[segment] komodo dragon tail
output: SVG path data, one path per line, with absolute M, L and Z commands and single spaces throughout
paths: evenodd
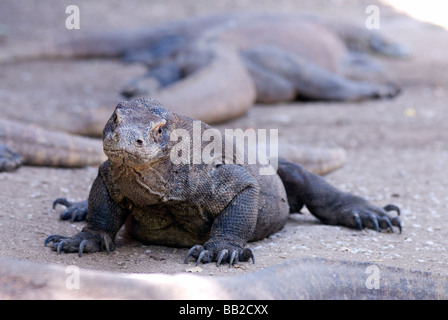
M 93 34 L 88 37 L 82 37 L 60 40 L 62 41 L 54 41 L 50 40 L 42 42 L 25 42 L 9 39 L 6 45 L 0 49 L 0 64 L 6 64 L 40 60 L 67 59 L 93 57 L 116 57 L 121 55 L 127 46 L 134 46 L 140 39 L 137 32 L 137 37 L 133 37 L 131 33 L 127 32 L 116 33 L 118 34 L 106 33 L 97 33 Z
M 70 58 L 74 55 L 68 49 L 60 47 L 56 45 L 52 42 L 44 43 L 16 43 L 9 40 L 7 47 L 0 50 L 0 65 L 4 64 L 17 63 L 29 61 L 41 60 L 57 58 Z
M 444 276 L 418 271 L 407 270 L 368 263 L 336 261 L 306 258 L 289 261 L 257 272 L 236 276 L 216 277 L 182 274 L 171 275 L 163 274 L 140 274 L 142 275 L 103 272 L 80 269 L 80 281 L 78 290 L 71 290 L 66 285 L 68 277 L 66 268 L 55 264 L 46 264 L 14 259 L 0 258 L 0 299 L 145 299 L 163 299 L 190 300 L 194 299 L 243 300 L 257 300 L 336 299 L 371 299 L 396 300 L 422 299 L 430 300 L 448 298 L 448 279 Z
M 343 148 L 337 147 L 319 147 L 308 145 L 296 145 L 288 143 L 279 143 L 279 156 L 288 160 L 299 164 L 306 168 L 307 170 L 320 175 L 324 175 L 333 171 L 343 166 L 346 161 L 346 152 Z
M 103 153 L 101 140 L 78 136 L 62 132 L 49 130 L 30 124 L 26 124 L 10 120 L 0 119 L 0 145 L 4 145 L 21 155 L 24 164 L 43 166 L 68 167 L 80 167 L 100 164 L 106 160 L 105 154 Z

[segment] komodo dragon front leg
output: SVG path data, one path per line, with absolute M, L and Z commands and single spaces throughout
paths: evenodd
M 188 195 L 193 199 L 203 199 L 198 201 L 206 212 L 215 217 L 212 222 L 207 242 L 193 246 L 186 255 L 185 262 L 191 257 L 197 258 L 196 264 L 212 262 L 219 264 L 227 262 L 231 265 L 251 259 L 255 262 L 252 250 L 245 247 L 256 227 L 257 217 L 259 213 L 258 206 L 259 186 L 257 180 L 245 169 L 236 165 L 225 165 L 213 170 L 212 175 L 216 174 L 216 180 L 201 183 L 198 189 L 201 193 Z M 65 199 L 57 199 L 54 204 L 62 204 L 69 208 L 61 214 L 62 219 L 72 218 L 77 221 L 86 219 L 88 224 L 80 233 L 71 237 L 52 235 L 45 240 L 45 246 L 53 242 L 52 249 L 58 252 L 78 252 L 81 257 L 83 252 L 112 251 L 116 234 L 123 224 L 128 215 L 128 211 L 122 208 L 127 206 L 123 203 L 116 204 L 108 194 L 115 191 L 107 189 L 100 167 L 100 174 L 93 184 L 88 201 L 73 203 L 69 202 Z M 203 190 L 209 190 L 211 194 L 203 194 Z M 182 212 L 178 214 L 182 216 Z
M 253 251 L 249 248 L 244 248 L 254 232 L 257 226 L 257 218 L 260 213 L 259 206 L 259 201 L 260 187 L 258 181 L 244 168 L 237 165 L 223 165 L 214 170 L 215 174 L 211 188 L 213 191 L 211 195 L 206 197 L 207 201 L 205 205 L 205 209 L 212 212 L 221 207 L 211 227 L 209 239 L 202 245 L 195 245 L 188 252 L 185 258 L 185 264 L 191 256 L 197 257 L 196 266 L 200 263 L 217 262 L 217 266 L 224 262 L 229 262 L 229 266 L 235 264 L 239 261 L 246 261 L 250 259 L 255 262 Z M 226 198 L 227 204 L 223 205 Z
M 52 249 L 60 253 L 63 251 L 68 253 L 73 252 L 78 252 L 80 257 L 83 252 L 96 252 L 104 250 L 109 252 L 114 250 L 114 241 L 116 234 L 122 226 L 128 214 L 129 213 L 111 199 L 103 178 L 100 173 L 95 180 L 92 186 L 88 201 L 74 203 L 70 203 L 64 199 L 57 199 L 54 204 L 62 204 L 67 206 L 72 210 L 67 211 L 60 216 L 65 220 L 73 216 L 76 221 L 84 220 L 84 218 L 90 223 L 79 233 L 72 237 L 68 237 L 55 234 L 48 237 L 45 241 L 45 246 L 53 242 Z M 89 213 L 87 216 L 87 209 Z

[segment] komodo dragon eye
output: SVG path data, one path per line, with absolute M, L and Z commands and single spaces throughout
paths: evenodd
M 164 124 L 160 124 L 154 128 L 155 135 L 158 137 L 160 137 L 162 135 L 163 131 Z
M 112 119 L 112 122 L 115 128 L 119 123 L 121 119 L 120 118 L 120 117 L 117 112 L 114 112 Z

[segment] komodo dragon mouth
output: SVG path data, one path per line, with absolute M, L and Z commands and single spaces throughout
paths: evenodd
M 107 156 L 115 160 L 122 159 L 124 165 L 127 161 L 135 162 L 147 164 L 152 164 L 161 160 L 156 157 L 157 153 L 139 152 L 140 153 L 130 151 L 125 148 L 111 149 L 103 148 Z
M 127 155 L 133 156 L 137 158 L 141 156 L 140 155 L 129 151 L 124 148 L 116 149 L 106 149 L 105 147 L 104 151 L 109 155 L 115 156 L 118 157 L 124 157 Z

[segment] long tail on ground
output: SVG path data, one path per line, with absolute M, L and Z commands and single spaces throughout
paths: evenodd
M 41 166 L 68 167 L 80 167 L 100 164 L 107 159 L 103 151 L 101 140 L 69 134 L 64 132 L 49 130 L 31 124 L 27 124 L 16 121 L 0 119 L 0 143 L 5 145 L 22 155 L 25 164 Z
M 337 300 L 360 299 L 393 300 L 402 299 L 407 300 L 424 299 L 431 300 L 448 298 L 448 279 L 444 276 L 418 271 L 413 271 L 367 263 L 337 261 L 315 258 L 306 258 L 293 260 L 256 272 L 238 276 L 212 277 L 184 274 L 169 275 L 165 274 L 128 274 L 103 272 L 77 268 L 64 267 L 60 265 L 4 258 L 0 258 L 0 299 L 43 299 L 47 300 L 62 299 L 164 299 L 187 300 L 196 299 L 267 300 L 306 299 L 319 300 L 326 299 Z M 74 281 L 67 284 L 68 274 L 75 275 Z
M 333 171 L 343 166 L 346 161 L 346 152 L 343 148 L 337 147 L 317 147 L 309 145 L 298 145 L 287 143 L 281 143 L 279 146 L 279 156 L 288 160 L 299 164 L 306 168 L 307 170 L 320 175 L 324 175 Z

